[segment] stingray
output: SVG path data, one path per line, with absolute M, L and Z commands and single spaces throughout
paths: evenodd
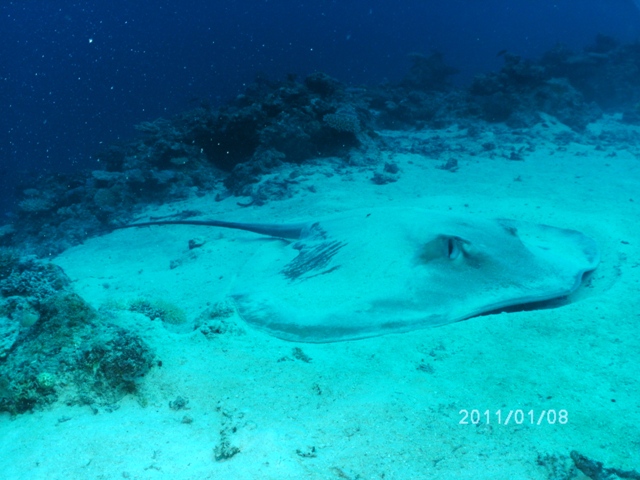
M 269 241 L 256 242 L 255 253 L 239 274 L 231 294 L 239 314 L 247 323 L 282 339 L 313 343 L 347 340 L 408 331 L 455 322 L 502 309 L 567 297 L 580 286 L 586 273 L 595 269 L 599 261 L 598 249 L 594 240 L 578 231 L 508 219 L 479 219 L 474 216 L 445 214 L 427 210 L 392 208 L 379 208 L 337 215 L 304 223 L 281 224 L 259 224 L 206 220 L 182 220 L 152 221 L 127 225 L 121 228 L 174 224 L 222 227 L 243 230 L 270 237 Z

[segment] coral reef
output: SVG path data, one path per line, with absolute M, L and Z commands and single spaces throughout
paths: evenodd
M 102 330 L 98 338 L 94 340 L 79 353 L 75 366 L 74 382 L 78 389 L 77 401 L 84 403 L 95 403 L 110 404 L 116 402 L 126 394 L 136 393 L 139 381 L 151 368 L 153 356 L 148 347 L 138 336 L 119 327 L 112 325 L 107 325 Z
M 207 338 L 215 338 L 216 336 L 228 334 L 235 335 L 245 335 L 244 329 L 235 323 L 232 318 L 235 311 L 233 304 L 228 301 L 221 301 L 213 305 L 202 312 L 195 322 L 197 329 Z
M 193 331 L 193 326 L 187 323 L 187 317 L 185 313 L 180 307 L 162 299 L 154 299 L 138 298 L 128 303 L 128 310 L 134 312 L 141 313 L 153 321 L 161 321 L 164 326 L 173 331 L 180 333 Z
M 33 257 L 12 257 L 13 261 L 9 260 L 0 253 L 0 294 L 5 297 L 22 296 L 35 303 L 39 303 L 69 285 L 69 280 L 60 267 L 48 262 L 42 262 Z M 10 253 L 6 255 L 11 257 Z
M 541 121 L 539 112 L 548 113 L 574 129 L 582 129 L 590 122 L 598 118 L 602 112 L 598 106 L 586 100 L 583 95 L 569 82 L 565 79 L 553 77 L 542 65 L 525 60 L 518 56 L 504 53 L 505 65 L 499 72 L 477 76 L 469 88 L 471 111 L 488 122 L 504 122 L 515 128 L 530 126 Z
M 50 263 L 30 258 L 22 259 L 13 251 L 0 249 L 0 410 L 15 414 L 27 412 L 59 400 L 69 403 L 92 404 L 113 404 L 126 394 L 135 392 L 139 381 L 150 368 L 153 356 L 149 348 L 138 336 L 124 329 L 108 323 L 81 298 L 71 290 L 69 280 L 61 269 Z
M 498 71 L 477 76 L 468 86 L 456 86 L 450 81 L 456 71 L 439 53 L 410 55 L 411 66 L 402 82 L 352 88 L 323 73 L 311 74 L 299 82 L 292 74 L 280 82 L 258 77 L 242 94 L 216 109 L 205 105 L 170 119 L 159 119 L 137 125 L 138 137 L 121 144 L 108 146 L 97 155 L 101 169 L 73 174 L 44 176 L 18 186 L 20 196 L 12 226 L 0 227 L 0 245 L 16 245 L 41 257 L 50 256 L 129 219 L 135 211 L 148 205 L 212 192 L 219 199 L 238 196 L 240 205 L 259 205 L 297 195 L 301 190 L 314 191 L 313 186 L 303 185 L 304 167 L 322 162 L 339 173 L 348 165 L 367 165 L 374 169 L 382 157 L 380 150 L 386 148 L 376 129 L 440 129 L 455 125 L 472 130 L 482 124 L 500 124 L 516 130 L 543 123 L 550 115 L 579 133 L 602 113 L 617 111 L 630 123 L 640 123 L 640 86 L 637 81 L 640 64 L 640 42 L 624 45 L 600 34 L 592 45 L 576 53 L 563 46 L 555 47 L 538 59 L 526 59 L 506 51 L 500 53 L 505 65 Z M 381 185 L 396 179 L 387 172 L 377 172 L 372 181 Z

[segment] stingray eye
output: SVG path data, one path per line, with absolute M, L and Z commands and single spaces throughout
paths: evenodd
M 422 245 L 419 251 L 419 262 L 425 264 L 434 261 L 450 260 L 452 261 L 461 260 L 468 257 L 469 252 L 470 243 L 461 237 L 449 235 L 441 235 Z
M 447 255 L 449 259 L 454 260 L 458 258 L 462 252 L 457 238 L 455 237 L 447 237 Z

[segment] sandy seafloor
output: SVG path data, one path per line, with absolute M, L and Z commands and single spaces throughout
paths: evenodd
M 110 321 L 138 332 L 163 362 L 145 377 L 138 397 L 125 397 L 114 411 L 57 404 L 43 411 L 0 419 L 0 442 L 3 459 L 2 479 L 218 479 L 564 479 L 573 449 L 610 467 L 640 470 L 640 143 L 640 128 L 622 125 L 612 116 L 588 127 L 590 134 L 560 146 L 554 139 L 567 128 L 550 120 L 545 125 L 521 134 L 500 127 L 486 128 L 472 138 L 462 129 L 414 132 L 381 132 L 390 146 L 381 161 L 394 161 L 401 169 L 397 182 L 377 186 L 371 182 L 372 172 L 382 167 L 352 166 L 337 172 L 333 166 L 299 167 L 299 193 L 290 199 L 250 208 L 238 207 L 236 197 L 217 202 L 209 195 L 150 209 L 149 215 L 164 215 L 197 208 L 211 218 L 257 222 L 284 222 L 323 216 L 355 208 L 382 206 L 407 206 L 488 217 L 509 217 L 579 230 L 596 239 L 601 249 L 601 265 L 571 303 L 560 308 L 488 315 L 445 326 L 354 341 L 323 344 L 306 344 L 281 340 L 249 327 L 236 317 L 229 332 L 206 338 L 200 331 L 178 332 L 142 315 L 116 308 L 135 298 L 160 298 L 182 308 L 191 322 L 209 306 L 224 300 L 236 274 L 256 247 L 255 236 L 246 232 L 200 227 L 174 226 L 115 231 L 67 251 L 54 260 L 73 280 L 75 290 L 93 306 L 109 313 Z M 567 411 L 568 422 L 552 424 L 499 424 L 493 411 Z M 491 410 L 490 423 L 460 425 L 462 409 Z M 436 158 L 409 152 L 411 145 L 440 145 L 450 152 Z M 225 461 L 215 461 L 215 448 L 223 444 L 240 452 Z M 459 170 L 455 173 L 435 168 L 449 157 L 459 159 Z M 168 406 L 178 395 L 189 399 L 187 409 L 175 410 Z M 202 235 L 208 240 L 203 247 L 189 250 L 187 240 Z M 523 162 L 504 158 L 523 147 Z M 299 348 L 312 360 L 306 363 L 292 349 Z M 481 143 L 495 142 L 495 151 L 482 150 Z M 611 143 L 594 140 L 603 131 Z

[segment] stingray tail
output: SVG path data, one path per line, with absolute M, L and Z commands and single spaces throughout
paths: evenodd
M 303 230 L 308 224 L 257 224 L 230 222 L 214 220 L 164 220 L 160 221 L 153 221 L 122 225 L 114 227 L 113 230 L 126 228 L 171 225 L 187 225 L 204 226 L 237 229 L 275 237 L 291 239 L 299 239 Z

